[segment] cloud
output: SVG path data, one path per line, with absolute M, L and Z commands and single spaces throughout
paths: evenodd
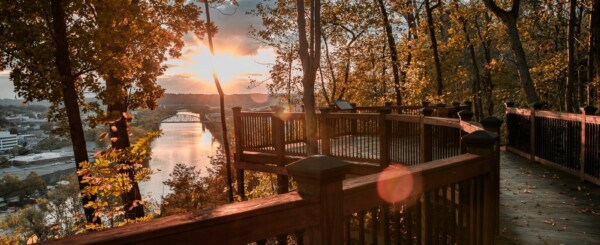
M 185 34 L 182 38 L 182 39 L 184 42 L 185 46 L 191 47 L 194 46 L 199 46 L 202 42 L 202 40 L 193 33 L 190 32 L 190 33 Z
M 251 25 L 257 27 L 262 26 L 262 20 L 258 17 L 246 14 L 250 10 L 254 9 L 261 0 L 238 0 L 239 7 L 227 4 L 218 7 L 219 12 L 215 9 L 211 9 L 211 19 L 218 28 L 218 32 L 213 39 L 213 42 L 216 52 L 226 52 L 241 56 L 251 56 L 256 55 L 261 45 L 254 40 L 248 37 L 248 32 Z M 207 43 L 206 39 L 201 42 Z M 231 15 L 226 15 L 226 14 L 234 13 Z M 201 18 L 205 18 L 204 14 Z
M 264 74 L 258 73 L 243 73 L 239 74 L 239 76 L 252 77 L 260 77 L 264 76 Z
M 166 93 L 188 93 L 209 94 L 217 92 L 215 87 L 211 86 L 211 82 L 198 79 L 195 76 L 195 74 L 176 74 L 174 75 L 163 76 L 158 79 L 157 83 L 166 89 Z
M 237 91 L 233 93 L 265 93 L 266 87 L 265 89 L 263 84 L 255 88 L 249 88 L 250 82 L 248 79 L 236 79 L 231 81 L 224 85 L 223 86 L 224 91 Z M 232 93 L 227 93 L 230 94 Z

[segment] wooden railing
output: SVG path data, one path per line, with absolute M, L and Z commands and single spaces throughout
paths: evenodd
M 354 113 L 340 112 L 334 113 L 329 109 L 322 109 L 318 115 L 317 132 L 319 154 L 330 155 L 344 160 L 367 163 L 353 166 L 352 173 L 372 173 L 380 171 L 392 163 L 399 163 L 405 165 L 414 165 L 425 162 L 459 155 L 461 153 L 460 136 L 482 128 L 478 123 L 453 118 L 432 117 L 433 108 L 421 109 L 423 115 L 413 115 L 391 114 L 391 108 L 379 108 L 378 113 Z M 285 113 L 279 109 L 273 112 L 244 112 L 238 107 L 233 109 L 236 147 L 236 164 L 239 169 L 257 170 L 279 174 L 286 174 L 284 166 L 306 155 L 306 138 L 304 113 Z
M 441 104 L 430 106 L 428 102 L 423 102 L 423 105 L 419 106 L 396 106 L 389 104 L 389 103 L 383 106 L 354 106 L 354 109 L 346 112 L 357 113 L 378 113 L 379 110 L 386 108 L 391 108 L 391 114 L 414 115 L 420 115 L 422 107 L 430 107 L 433 111 L 432 116 L 444 117 L 457 118 L 457 113 L 462 110 L 472 110 L 472 103 L 468 101 L 461 105 L 459 102 L 454 102 L 450 107 L 445 104 Z M 332 108 L 335 113 L 335 108 Z
M 507 149 L 517 153 L 534 161 L 549 165 L 594 183 L 600 185 L 600 116 L 594 116 L 595 108 L 591 107 L 581 108 L 581 114 L 555 112 L 532 109 L 520 109 L 511 107 L 507 102 L 506 112 L 507 128 Z
M 462 141 L 468 153 L 407 167 L 390 166 L 384 172 L 343 180 L 352 164 L 327 156 L 312 156 L 286 166 L 287 172 L 298 182 L 298 191 L 290 193 L 226 205 L 197 212 L 154 219 L 150 221 L 102 231 L 79 235 L 52 242 L 48 244 L 186 244 L 194 243 L 209 244 L 245 244 L 257 241 L 261 244 L 275 240 L 282 242 L 293 240 L 297 244 L 364 244 L 368 242 L 386 244 L 495 244 L 498 225 L 498 181 L 497 134 L 479 130 L 463 137 Z

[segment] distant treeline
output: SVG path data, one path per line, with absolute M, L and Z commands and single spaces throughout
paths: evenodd
M 194 105 L 215 106 L 219 106 L 219 96 L 216 94 L 165 94 L 163 98 L 159 99 L 159 105 Z M 227 107 L 235 106 L 252 107 L 257 107 L 271 105 L 276 103 L 276 99 L 273 97 L 266 94 L 260 94 L 257 93 L 253 94 L 234 94 L 225 96 L 225 103 Z

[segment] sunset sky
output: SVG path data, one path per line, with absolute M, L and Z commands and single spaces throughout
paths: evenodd
M 186 45 L 182 51 L 182 56 L 177 59 L 170 59 L 167 63 L 169 67 L 164 75 L 157 82 L 166 89 L 167 93 L 195 93 L 208 94 L 217 93 L 212 77 L 212 70 L 215 68 L 226 94 L 245 93 L 267 93 L 266 89 L 263 85 L 252 89 L 248 89 L 250 79 L 264 80 L 268 72 L 268 64 L 274 62 L 274 54 L 270 48 L 262 47 L 255 41 L 248 37 L 248 32 L 250 25 L 261 26 L 261 19 L 246 14 L 247 11 L 255 7 L 260 0 L 238 0 L 239 6 L 224 5 L 218 8 L 221 12 L 234 15 L 225 15 L 211 8 L 211 19 L 220 30 L 214 39 L 215 53 L 214 57 L 210 54 L 206 40 L 202 40 L 190 34 L 183 37 Z M 0 71 L 0 98 L 9 98 L 14 99 L 15 95 L 12 83 L 9 79 L 9 71 Z M 203 13 L 202 18 L 206 18 Z

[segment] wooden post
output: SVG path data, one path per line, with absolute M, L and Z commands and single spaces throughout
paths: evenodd
M 482 125 L 485 130 L 496 133 L 499 139 L 501 133 L 501 126 L 504 121 L 494 116 L 490 116 L 481 120 Z M 494 185 L 494 190 L 499 196 L 500 190 L 500 176 L 499 178 L 500 170 L 500 141 L 497 139 L 495 147 L 496 159 L 496 163 L 493 170 L 494 173 L 497 173 L 492 181 Z M 499 217 L 499 206 L 495 206 L 495 212 Z M 496 236 L 499 235 L 499 229 L 495 229 Z M 498 223 L 495 224 L 499 227 Z M 495 220 L 498 222 L 500 220 Z
M 234 162 L 239 163 L 243 161 L 242 157 L 243 155 L 244 141 L 241 128 L 242 128 L 241 117 L 241 107 L 232 107 L 233 114 L 234 130 L 235 149 L 234 158 Z M 241 199 L 245 199 L 244 176 L 244 170 L 240 168 L 237 168 L 237 164 L 236 167 L 237 189 L 237 193 Z
M 466 100 L 463 102 L 467 108 L 467 110 L 473 111 L 473 102 L 468 100 Z
M 586 158 L 585 160 L 586 152 L 586 134 L 587 126 L 586 119 L 587 115 L 594 115 L 594 114 L 597 110 L 598 109 L 593 106 L 589 106 L 588 104 L 588 106 L 580 108 L 582 114 L 581 119 L 581 130 L 580 163 L 580 180 L 583 181 L 585 180 L 585 172 Z
M 389 144 L 388 142 L 390 137 L 389 134 L 391 131 L 391 125 L 387 119 L 387 115 L 391 113 L 391 107 L 385 107 L 378 109 L 379 117 L 379 142 L 380 146 L 379 150 L 380 150 L 379 154 L 380 158 L 380 166 L 382 170 L 389 166 Z
M 436 109 L 438 118 L 439 117 L 448 117 L 448 110 L 445 103 L 439 103 L 437 104 L 436 105 Z
M 493 116 L 489 116 L 481 120 L 481 123 L 483 127 L 486 131 L 494 132 L 495 133 L 500 137 L 501 133 L 501 127 L 503 123 L 503 120 Z M 499 141 L 496 146 L 497 156 L 499 162 Z
M 460 120 L 463 121 L 472 121 L 473 117 L 474 114 L 469 110 L 462 110 L 457 113 L 457 114 Z
M 490 174 L 485 177 L 484 184 L 483 210 L 484 220 L 484 224 L 482 236 L 484 244 L 496 244 L 496 237 L 498 233 L 499 223 L 499 162 L 497 159 L 497 154 L 498 134 L 489 131 L 479 130 L 463 137 L 462 140 L 467 146 L 468 153 L 484 156 L 488 159 L 488 164 L 490 164 Z M 468 234 L 472 236 L 476 234 Z
M 503 120 L 493 116 L 489 116 L 481 120 L 481 123 L 484 129 L 498 134 L 499 135 L 500 135 L 501 129 L 501 125 L 503 124 Z
M 272 108 L 273 113 L 271 117 L 272 123 L 272 131 L 273 143 L 275 151 L 276 157 L 276 163 L 278 167 L 285 167 L 285 137 L 284 122 L 282 118 L 284 112 L 284 108 L 277 106 Z M 287 175 L 277 175 L 277 193 L 280 194 L 287 193 L 289 188 L 288 179 Z
M 319 203 L 319 216 L 314 218 L 318 220 L 320 226 L 308 228 L 304 233 L 304 244 L 315 244 L 332 245 L 343 244 L 344 240 L 343 235 L 344 220 L 343 211 L 343 180 L 350 167 L 350 164 L 332 157 L 321 155 L 314 155 L 298 161 L 287 166 L 287 171 L 298 182 L 298 192 L 303 199 L 310 202 L 315 202 Z
M 330 155 L 330 144 L 331 134 L 329 133 L 327 116 L 331 111 L 331 109 L 326 107 L 322 107 L 321 109 L 320 107 L 321 115 L 320 113 L 321 118 L 320 123 L 321 146 L 321 153 L 324 155 Z
M 530 160 L 531 162 L 535 162 L 536 147 L 535 145 L 536 141 L 535 128 L 535 118 L 536 110 L 541 110 L 542 108 L 542 103 L 540 102 L 536 102 L 531 105 L 532 109 L 531 108 L 530 123 Z
M 357 133 L 357 120 L 352 120 L 351 123 L 351 133 L 354 137 Z M 357 109 L 356 108 L 357 104 L 355 103 L 351 103 L 352 108 L 351 113 L 357 113 Z
M 508 101 L 509 102 L 504 103 L 505 107 L 505 117 L 507 118 L 507 122 L 506 129 L 504 137 L 506 145 L 509 146 L 510 137 L 509 132 L 509 126 L 510 128 L 508 117 L 509 112 L 509 108 L 513 108 L 515 104 L 516 103 L 512 102 Z
M 427 107 L 423 107 L 420 111 L 422 115 L 420 118 L 420 163 L 428 162 L 432 160 L 432 126 L 424 123 L 424 118 L 432 115 L 433 109 Z
M 460 121 L 472 121 L 472 119 L 474 115 L 470 110 L 462 110 L 457 113 Z M 460 148 L 461 154 L 467 153 L 467 149 L 465 143 L 464 145 L 462 141 L 460 143 Z M 461 132 L 461 137 L 465 136 L 466 134 L 466 132 L 462 131 Z

